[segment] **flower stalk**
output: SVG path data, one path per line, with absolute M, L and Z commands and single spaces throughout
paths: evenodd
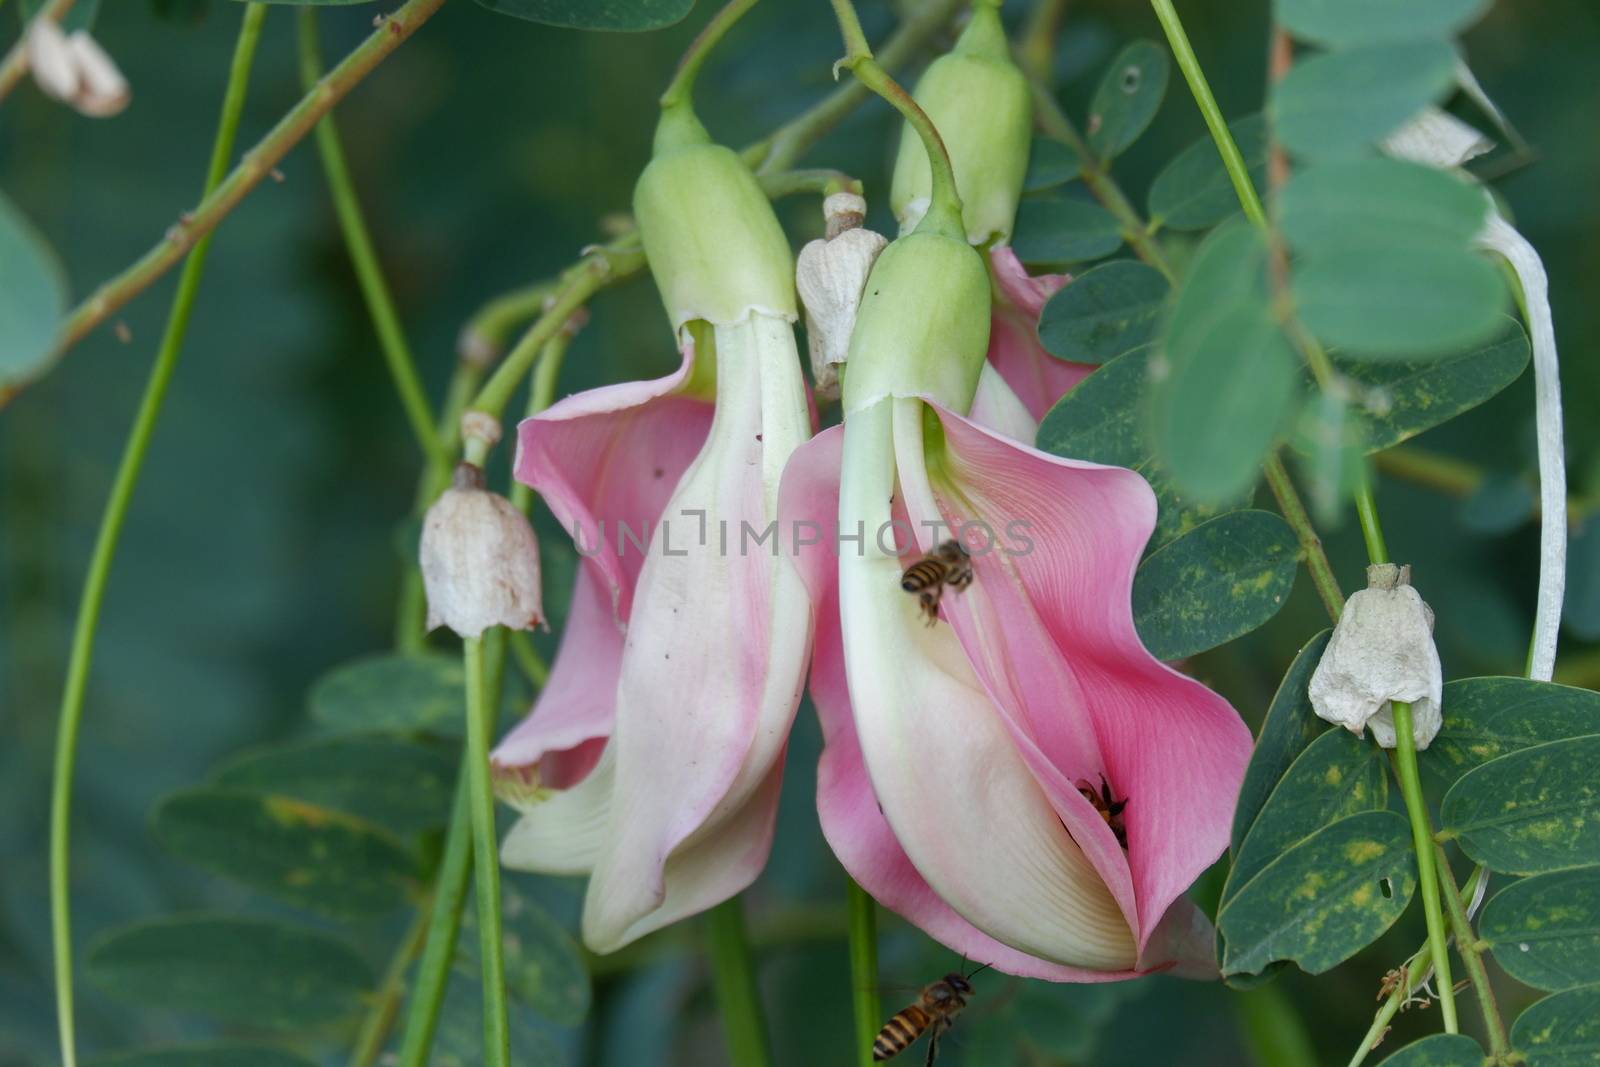
M 860 1067 L 874 1067 L 873 1043 L 883 1019 L 878 980 L 876 930 L 876 904 L 872 897 L 853 880 L 847 877 L 848 936 L 855 1028 L 856 1058 Z
M 765 1024 L 761 1009 L 740 898 L 736 896 L 709 910 L 705 918 L 706 947 L 715 995 L 723 1025 L 731 1062 L 739 1067 L 766 1067 L 771 1062 Z
M 489 737 L 494 727 L 493 707 L 487 698 L 483 639 L 472 637 L 463 639 L 463 659 L 466 681 L 467 724 L 468 800 L 472 831 L 476 923 L 479 929 L 483 1003 L 483 1062 L 489 1067 L 509 1067 L 509 1031 L 501 927 L 499 858 L 493 794 L 488 757 Z

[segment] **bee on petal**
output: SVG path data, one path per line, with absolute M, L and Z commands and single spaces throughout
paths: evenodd
M 901 587 L 904 591 L 917 595 L 923 612 L 930 627 L 937 621 L 939 604 L 946 587 L 962 591 L 972 583 L 974 573 L 968 552 L 957 540 L 952 539 L 944 542 L 905 569 L 902 575 Z

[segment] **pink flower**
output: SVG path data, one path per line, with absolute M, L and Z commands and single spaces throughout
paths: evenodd
M 989 270 L 997 294 L 993 306 L 987 358 L 1036 424 L 1061 397 L 1096 368 L 1092 365 L 1075 363 L 1055 358 L 1042 347 L 1037 332 L 1038 319 L 1049 298 L 1072 280 L 1068 274 L 1029 275 L 1010 247 L 1000 245 L 989 252 Z M 1018 437 L 1031 443 L 1032 435 Z
M 776 518 L 777 486 L 783 463 L 811 429 L 792 331 L 785 318 L 752 312 L 742 322 L 703 331 L 702 349 L 715 337 L 715 402 L 706 393 L 693 344 L 685 344 L 681 369 L 667 378 L 606 387 L 568 398 L 519 426 L 518 478 L 537 488 L 584 555 L 558 657 L 534 710 L 492 753 L 500 793 L 523 813 L 502 845 L 502 862 L 520 869 L 591 875 L 582 923 L 585 942 L 602 953 L 733 896 L 756 878 L 770 850 L 783 753 L 809 657 L 810 607 L 793 565 L 768 543 L 752 542 Z
M 1181 894 L 1226 847 L 1234 800 L 1252 744 L 1249 732 L 1223 698 L 1151 657 L 1135 634 L 1129 602 L 1133 573 L 1155 520 L 1155 497 L 1133 471 L 1052 457 L 1017 443 L 927 398 L 890 394 L 848 410 L 846 422 L 801 446 L 784 475 L 781 524 L 837 521 L 845 537 L 864 527 L 865 541 L 818 546 L 801 558 L 818 621 L 811 688 L 826 733 L 817 798 L 824 833 L 846 869 L 871 895 L 959 953 L 1011 973 L 1060 981 L 1104 981 L 1162 968 L 1213 971 L 1207 925 Z M 951 535 L 963 530 L 976 577 L 969 587 L 943 594 L 939 622 L 929 627 L 899 581 L 904 566 Z M 1099 785 L 1102 776 L 1123 808 L 1127 850 L 1078 784 Z M 874 535 L 895 522 L 908 549 L 903 555 Z

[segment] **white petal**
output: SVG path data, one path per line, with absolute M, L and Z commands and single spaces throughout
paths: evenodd
M 68 44 L 79 75 L 79 87 L 73 103 L 81 113 L 94 117 L 107 117 L 117 114 L 127 106 L 130 98 L 128 83 L 112 59 L 85 31 L 78 30 L 69 37 Z
M 29 27 L 27 34 L 27 56 L 36 82 L 46 95 L 70 103 L 78 91 L 79 71 L 66 37 L 54 21 L 47 18 L 35 18 Z
M 1382 141 L 1381 146 L 1384 152 L 1397 158 L 1441 169 L 1455 168 L 1492 150 L 1493 143 L 1476 129 L 1436 107 L 1430 107 Z

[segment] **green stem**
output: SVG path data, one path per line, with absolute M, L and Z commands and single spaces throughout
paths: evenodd
M 498 359 L 509 336 L 516 328 L 536 318 L 556 288 L 555 284 L 547 279 L 494 297 L 473 314 L 461 332 L 457 346 L 458 356 L 463 362 L 475 364 L 486 368 Z
M 874 58 L 851 0 L 831 0 L 847 51 L 846 56 L 835 65 L 850 70 L 859 81 L 895 108 L 916 131 L 928 156 L 931 175 L 930 205 L 919 229 L 926 225 L 928 232 L 941 232 L 965 240 L 965 229 L 962 220 L 962 206 L 948 153 L 936 128 L 923 110 Z
M 878 984 L 875 900 L 852 879 L 847 879 L 849 930 L 848 938 L 855 1026 L 857 1059 L 860 1067 L 872 1067 L 875 1061 L 872 1050 L 875 1038 L 883 1022 L 880 993 Z
M 550 668 L 532 642 L 526 631 L 511 631 L 508 638 L 508 648 L 522 673 L 535 688 L 542 689 L 548 680 Z
M 1342 612 L 1344 597 L 1314 526 L 1280 457 L 1273 453 L 1264 466 L 1266 479 L 1280 510 L 1296 533 L 1306 557 L 1306 564 L 1320 598 L 1332 621 L 1336 622 Z
M 1037 0 L 1025 23 L 1017 44 L 1016 53 L 1018 64 L 1032 81 L 1043 82 L 1049 79 L 1066 4 L 1064 0 Z
M 1376 507 L 1374 494 L 1369 479 L 1362 473 L 1354 492 L 1354 497 L 1363 538 L 1370 563 L 1377 564 L 1389 562 L 1388 552 Z
M 689 103 L 698 74 L 706 58 L 737 21 L 754 6 L 757 0 L 731 0 L 708 22 L 683 55 L 673 78 L 659 100 L 662 109 Z
M 740 898 L 736 896 L 709 910 L 705 920 L 707 947 L 715 994 L 733 1067 L 766 1067 L 770 1062 L 766 1033 L 742 911 Z
M 472 862 L 472 825 L 470 795 L 470 754 L 463 750 L 455 798 L 447 834 L 444 853 L 440 863 L 426 938 L 407 1012 L 399 1056 L 399 1067 L 426 1067 L 453 960 Z
M 25 25 L 23 35 L 0 63 L 0 101 L 4 99 L 28 72 L 27 34 Z M 49 0 L 33 18 L 46 19 L 59 23 L 72 7 L 76 0 Z
M 274 168 L 314 125 L 442 6 L 445 0 L 409 0 L 385 19 L 380 27 L 333 69 L 287 113 L 193 209 L 183 214 L 162 240 L 122 272 L 99 287 L 65 317 L 52 358 L 34 374 L 35 379 L 53 367 L 79 340 L 172 268 L 200 240 L 212 231 Z M 27 383 L 18 383 L 0 390 L 0 407 L 17 394 Z
M 1410 703 L 1392 700 L 1391 704 L 1396 734 L 1396 746 L 1393 756 L 1410 821 L 1417 862 L 1419 886 L 1428 932 L 1430 952 L 1435 974 L 1444 1029 L 1451 1034 L 1459 1032 L 1450 967 L 1446 928 L 1441 914 L 1439 878 L 1434 861 L 1434 839 L 1420 783 Z M 1453 880 L 1446 867 L 1446 878 Z
M 1244 1041 L 1255 1063 L 1263 1067 L 1317 1067 L 1316 1049 L 1298 1013 L 1280 985 L 1264 985 L 1248 991 L 1236 993 L 1229 998 L 1239 1022 Z
M 426 919 L 429 902 L 426 895 L 419 903 L 413 922 L 389 964 L 375 1002 L 364 1020 L 348 1063 L 350 1067 L 372 1067 L 382 1053 L 403 999 L 406 971 L 421 946 L 428 928 Z
M 317 122 L 315 135 L 334 206 L 356 277 L 393 382 L 419 447 L 429 464 L 448 470 L 450 462 L 435 430 L 435 420 L 370 236 L 332 113 Z M 299 23 L 299 60 L 303 87 L 309 92 L 323 75 L 315 8 L 302 8 Z
M 824 168 L 813 168 L 760 174 L 759 181 L 769 199 L 777 200 L 787 196 L 805 194 L 827 196 L 839 192 L 853 192 L 861 195 L 863 188 L 860 181 L 839 170 Z
M 495 813 L 489 763 L 489 736 L 494 724 L 493 708 L 487 698 L 483 639 L 468 637 L 463 638 L 463 658 L 466 683 L 469 803 L 473 840 L 475 911 L 480 936 L 484 1029 L 483 1062 L 490 1067 L 509 1067 L 509 1036 L 501 929 L 499 865 Z
M 209 239 L 202 239 L 184 266 L 162 338 L 121 457 L 96 538 L 78 608 L 58 724 L 51 797 L 50 852 L 50 888 L 55 984 L 63 1067 L 76 1067 L 70 904 L 70 856 L 71 798 L 81 721 L 97 626 L 106 586 L 119 538 L 187 331 L 209 247 Z M 260 2 L 246 6 L 233 56 L 206 179 L 207 191 L 217 188 L 233 148 L 265 9 Z
M 1231 135 L 1171 0 L 1152 0 L 1152 7 L 1165 32 L 1179 67 L 1210 131 L 1246 216 L 1256 225 L 1263 228 L 1267 227 L 1267 218 L 1242 156 Z
M 1508 1034 L 1500 1013 L 1484 962 L 1487 946 L 1477 938 L 1468 916 L 1462 891 L 1456 888 L 1444 847 L 1435 843 L 1434 850 L 1440 870 L 1446 874 L 1442 879 L 1443 897 L 1458 951 L 1472 984 L 1488 1034 L 1491 1055 L 1502 1060 L 1511 1052 Z M 1486 876 L 1483 868 L 1477 867 L 1466 883 L 1466 891 L 1471 892 L 1478 879 Z

